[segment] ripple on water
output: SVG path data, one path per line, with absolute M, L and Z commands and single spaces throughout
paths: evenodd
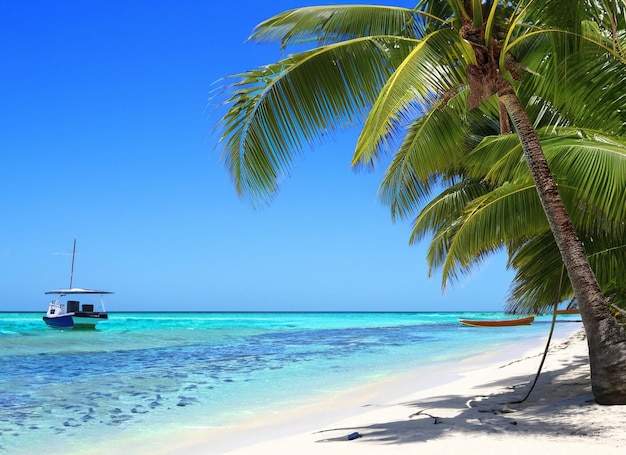
M 380 375 L 437 359 L 460 355 L 459 343 L 464 350 L 484 346 L 485 331 L 461 331 L 455 315 L 433 316 L 387 314 L 363 315 L 270 314 L 251 316 L 247 320 L 245 315 L 215 316 L 171 315 L 142 319 L 138 317 L 109 322 L 108 328 L 87 333 L 53 331 L 41 326 L 40 316 L 12 331 L 0 314 L 0 413 L 0 452 L 17 453 L 20 448 L 43 448 L 52 435 L 63 435 L 62 441 L 91 439 L 95 445 L 122 435 L 122 431 L 157 432 L 165 424 L 191 422 L 205 426 L 219 425 L 265 409 L 272 409 L 289 400 L 305 399 L 332 387 L 345 388 L 367 380 L 368 375 Z M 500 332 L 489 344 L 527 337 L 535 327 L 525 331 Z

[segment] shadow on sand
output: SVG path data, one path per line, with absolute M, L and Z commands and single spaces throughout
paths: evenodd
M 569 435 L 586 436 L 595 432 L 594 423 L 585 417 L 591 407 L 598 407 L 591 393 L 588 356 L 582 355 L 570 359 L 571 363 L 541 374 L 535 389 L 525 402 L 518 402 L 525 397 L 534 377 L 534 373 L 509 377 L 499 380 L 486 381 L 471 390 L 472 395 L 455 395 L 437 396 L 410 402 L 397 403 L 383 406 L 406 407 L 406 419 L 375 424 L 367 426 L 329 429 L 319 432 L 319 436 L 329 435 L 315 442 L 322 443 L 346 441 L 346 435 L 359 432 L 361 441 L 373 441 L 379 444 L 397 444 L 426 441 L 442 437 L 451 432 L 466 437 L 489 434 L 513 435 Z M 338 432 L 344 436 L 333 437 Z

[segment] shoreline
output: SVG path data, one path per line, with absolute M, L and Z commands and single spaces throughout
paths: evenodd
M 230 453 L 239 455 L 262 453 L 284 454 L 353 453 L 365 454 L 390 453 L 455 453 L 468 450 L 468 443 L 485 454 L 503 451 L 518 453 L 549 448 L 554 453 L 581 453 L 602 448 L 603 453 L 622 453 L 626 448 L 626 436 L 622 433 L 626 422 L 626 406 L 605 407 L 596 404 L 590 392 L 588 356 L 585 335 L 578 324 L 564 335 L 555 335 L 538 383 L 528 400 L 523 403 L 511 403 L 524 397 L 536 373 L 546 341 L 534 339 L 450 364 L 418 368 L 407 373 L 325 398 L 317 403 L 271 415 L 254 416 L 248 423 L 227 428 L 191 429 L 158 448 L 155 453 L 175 455 L 213 454 Z M 357 432 L 360 437 L 349 441 L 347 436 Z

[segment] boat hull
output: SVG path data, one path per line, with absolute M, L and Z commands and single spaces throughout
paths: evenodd
M 43 318 L 44 322 L 50 327 L 54 328 L 65 329 L 70 329 L 74 327 L 73 319 L 71 315 L 67 315 L 63 316 L 50 317 L 44 316 Z
M 505 327 L 525 325 L 530 325 L 534 320 L 534 315 L 529 317 L 513 319 L 499 320 L 476 320 L 460 319 L 460 323 L 467 326 L 478 327 Z
M 44 316 L 43 319 L 46 324 L 51 327 L 63 329 L 82 328 L 95 328 L 97 323 L 108 319 L 107 313 L 99 312 L 78 312 L 80 313 L 66 314 L 62 314 L 54 317 Z

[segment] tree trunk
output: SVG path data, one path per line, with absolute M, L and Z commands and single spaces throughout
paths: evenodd
M 601 404 L 626 404 L 626 329 L 616 321 L 609 311 L 610 304 L 604 296 L 588 261 L 584 248 L 577 235 L 557 188 L 556 182 L 549 168 L 536 132 L 522 104 L 510 84 L 505 83 L 498 92 L 500 102 L 504 104 L 518 134 L 531 173 L 552 232 L 560 252 L 577 300 L 588 342 L 591 373 L 592 391 L 597 402 Z

